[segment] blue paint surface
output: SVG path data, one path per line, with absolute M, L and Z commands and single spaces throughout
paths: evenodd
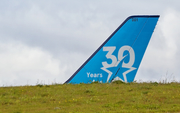
M 109 38 L 105 41 L 85 63 L 64 83 L 72 83 L 76 84 L 83 83 L 90 83 L 96 81 L 103 82 L 101 83 L 111 82 L 114 78 L 118 77 L 120 79 L 125 82 L 133 82 L 134 79 L 142 59 L 150 39 L 157 23 L 159 17 L 158 15 L 155 15 L 151 16 L 131 16 L 126 19 Z

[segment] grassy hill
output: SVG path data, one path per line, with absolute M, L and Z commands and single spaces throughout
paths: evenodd
M 180 112 L 180 83 L 170 83 L 166 84 L 156 83 L 130 83 L 126 84 L 119 81 L 118 82 L 103 84 L 98 83 L 86 84 L 80 84 L 74 85 L 70 84 L 58 85 L 59 84 L 53 85 L 41 85 L 39 84 L 35 86 L 6 87 L 0 87 L 0 113 L 50 113 L 57 112 L 61 113 L 65 112 L 69 113 L 78 112 L 94 112 L 98 113 L 105 112 Z

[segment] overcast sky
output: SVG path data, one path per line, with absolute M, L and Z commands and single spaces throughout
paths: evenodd
M 64 83 L 84 62 L 111 34 L 128 16 L 135 15 L 160 15 L 160 18 L 149 44 L 136 76 L 135 80 L 140 81 L 159 81 L 164 79 L 180 81 L 180 21 L 179 23 L 180 15 L 180 6 L 179 8 L 180 1 L 176 0 L 123 0 L 78 0 L 75 1 L 71 0 L 0 0 L 1 4 L 0 5 L 0 86 L 35 85 L 38 83 L 48 84 L 57 83 Z

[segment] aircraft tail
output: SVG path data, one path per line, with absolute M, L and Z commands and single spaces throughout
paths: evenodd
M 71 83 L 75 84 L 82 83 L 90 83 L 96 81 L 104 83 L 109 82 L 110 82 L 116 78 L 117 78 L 125 82 L 133 82 L 134 79 L 142 59 L 148 44 L 156 25 L 159 18 L 159 15 L 146 15 L 142 16 L 131 16 L 126 19 L 112 34 L 89 58 L 65 83 Z

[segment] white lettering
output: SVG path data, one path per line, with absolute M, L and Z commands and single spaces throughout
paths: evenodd
M 91 72 L 87 73 L 87 77 L 89 77 L 90 73 Z
M 102 78 L 103 77 L 102 73 L 93 73 L 87 72 L 87 76 L 89 79 L 89 77 L 93 78 L 97 78 L 101 77 Z
M 92 74 L 90 74 L 90 76 L 92 79 L 94 75 Z

